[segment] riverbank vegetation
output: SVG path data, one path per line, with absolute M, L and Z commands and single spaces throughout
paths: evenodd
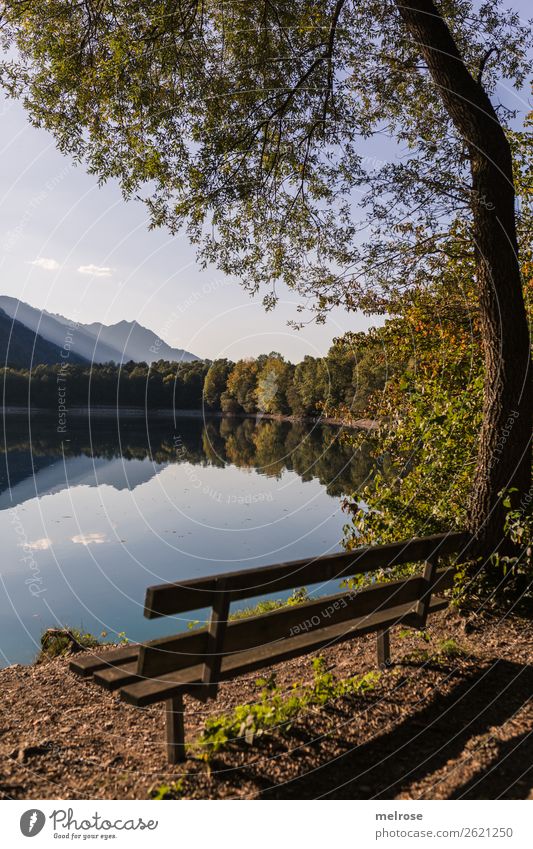
M 390 361 L 395 365 L 381 392 L 370 395 L 365 414 L 383 423 L 379 430 L 365 435 L 365 445 L 374 458 L 388 457 L 365 486 L 344 503 L 351 520 L 346 529 L 346 548 L 397 540 L 399 527 L 404 538 L 466 527 L 476 475 L 484 405 L 484 373 L 481 340 L 481 318 L 476 298 L 473 257 L 451 240 L 445 275 L 441 280 L 398 301 L 398 315 L 377 332 L 385 342 Z M 499 492 L 504 512 L 503 539 L 493 546 L 484 560 L 475 560 L 460 569 L 455 591 L 459 600 L 470 604 L 518 606 L 525 611 L 533 608 L 533 581 L 531 489 L 516 500 L 512 482 Z M 533 317 L 533 219 L 527 201 L 528 184 L 523 157 L 517 156 L 517 188 L 523 202 L 519 233 L 521 241 L 525 303 L 529 322 Z M 502 463 L 506 444 L 514 439 L 519 412 L 512 408 L 495 441 L 493 464 Z M 354 433 L 347 437 L 355 449 L 361 437 Z M 526 152 L 517 140 L 517 151 Z M 531 174 L 531 150 L 527 165 Z

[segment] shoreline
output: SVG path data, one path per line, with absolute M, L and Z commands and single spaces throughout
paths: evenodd
M 210 411 L 189 409 L 177 410 L 164 408 L 151 410 L 141 407 L 127 407 L 96 406 L 92 407 L 74 407 L 68 410 L 67 416 L 71 416 L 78 419 L 85 417 L 92 419 L 151 419 L 200 418 L 205 420 L 214 418 L 243 419 L 282 421 L 292 423 L 301 423 L 321 424 L 371 432 L 378 430 L 380 424 L 375 420 L 362 418 L 351 421 L 326 417 L 297 416 L 276 414 L 258 413 L 226 413 L 219 411 Z M 26 407 L 8 406 L 3 408 L 3 417 L 22 416 L 32 419 L 36 416 L 56 419 L 55 411 L 48 408 L 34 408 L 30 410 Z

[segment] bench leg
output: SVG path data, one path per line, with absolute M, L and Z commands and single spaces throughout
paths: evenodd
M 168 763 L 175 764 L 185 760 L 184 710 L 182 696 L 178 695 L 166 701 L 166 735 Z
M 378 664 L 380 668 L 391 666 L 390 649 L 390 632 L 388 628 L 377 631 L 377 654 Z

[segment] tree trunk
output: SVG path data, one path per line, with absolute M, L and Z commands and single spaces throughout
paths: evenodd
M 525 498 L 531 487 L 531 441 L 533 417 L 533 393 L 529 328 L 523 297 L 515 219 L 515 197 L 510 146 L 496 113 L 481 83 L 472 76 L 464 63 L 446 23 L 432 0 L 411 0 L 407 6 L 396 0 L 399 13 L 410 35 L 416 42 L 453 124 L 467 145 L 471 165 L 473 228 L 485 368 L 483 421 L 480 436 L 476 474 L 469 509 L 470 530 L 475 533 L 486 555 L 502 543 L 503 509 L 499 493 L 513 487 L 519 491 L 513 495 L 514 504 L 524 506 L 532 500 Z

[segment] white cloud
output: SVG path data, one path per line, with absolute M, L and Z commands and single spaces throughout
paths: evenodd
M 76 544 L 81 544 L 85 546 L 93 544 L 100 544 L 104 543 L 108 541 L 106 534 L 99 532 L 93 533 L 76 535 L 71 538 L 71 541 Z
M 20 544 L 24 549 L 35 550 L 46 550 L 50 548 L 52 544 L 52 540 L 49 538 L 41 538 L 33 541 L 29 541 Z
M 78 272 L 82 274 L 89 275 L 97 277 L 108 277 L 112 276 L 113 269 L 109 267 L 102 267 L 92 264 L 87 265 L 83 265 L 78 268 Z
M 28 263 L 35 266 L 47 271 L 54 271 L 59 269 L 60 265 L 55 259 L 49 258 L 40 257 Z

